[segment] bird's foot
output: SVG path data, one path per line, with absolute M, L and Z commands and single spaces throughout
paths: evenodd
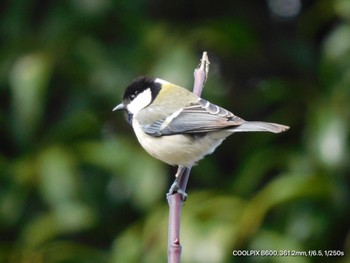
M 175 180 L 173 184 L 171 186 L 167 194 L 166 195 L 168 200 L 170 196 L 177 193 L 181 196 L 183 202 L 185 202 L 186 201 L 188 196 L 186 192 L 179 187 L 177 180 Z

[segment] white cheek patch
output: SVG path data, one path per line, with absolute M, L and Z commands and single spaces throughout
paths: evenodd
M 150 88 L 147 89 L 137 95 L 135 99 L 130 102 L 127 106 L 127 109 L 130 113 L 135 114 L 150 104 L 152 100 L 152 94 Z

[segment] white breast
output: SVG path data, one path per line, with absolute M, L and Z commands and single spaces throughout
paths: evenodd
M 192 166 L 206 155 L 212 153 L 218 145 L 219 146 L 228 134 L 222 135 L 218 133 L 212 134 L 215 136 L 205 136 L 194 139 L 190 136 L 176 135 L 157 137 L 153 137 L 148 135 L 143 132 L 136 118 L 133 118 L 132 125 L 139 142 L 146 151 L 153 157 L 171 165 L 180 165 L 189 167 Z

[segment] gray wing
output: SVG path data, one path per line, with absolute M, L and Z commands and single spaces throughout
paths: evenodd
M 195 133 L 203 133 L 210 132 L 241 125 L 245 121 L 226 110 L 203 99 L 199 99 L 197 103 L 188 106 L 180 110 L 175 112 L 166 118 L 158 120 L 150 124 L 146 124 L 141 126 L 144 132 L 149 135 L 157 137 L 157 136 L 161 136 L 188 133 L 188 134 Z

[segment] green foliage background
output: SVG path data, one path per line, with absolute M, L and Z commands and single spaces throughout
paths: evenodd
M 350 195 L 349 133 L 350 108 L 350 2 L 346 0 L 302 1 L 302 8 L 298 16 L 287 18 L 279 16 L 267 4 L 277 1 L 205 1 L 79 0 L 53 1 L 15 0 L 2 3 L 0 19 L 0 136 L 1 143 L 0 166 L 0 262 L 66 262 L 166 262 L 168 206 L 164 197 L 176 170 L 148 156 L 138 144 L 131 129 L 120 114 L 110 111 L 121 99 L 124 89 L 131 80 L 141 74 L 156 76 L 192 89 L 193 69 L 197 66 L 202 50 L 208 50 L 212 68 L 202 97 L 227 108 L 243 118 L 277 122 L 292 126 L 285 134 L 238 134 L 231 137 L 213 154 L 193 169 L 188 188 L 189 198 L 183 209 L 181 234 L 184 262 L 350 262 L 350 237 L 349 233 Z M 287 251 L 338 250 L 346 254 L 341 257 L 232 257 L 234 249 Z

